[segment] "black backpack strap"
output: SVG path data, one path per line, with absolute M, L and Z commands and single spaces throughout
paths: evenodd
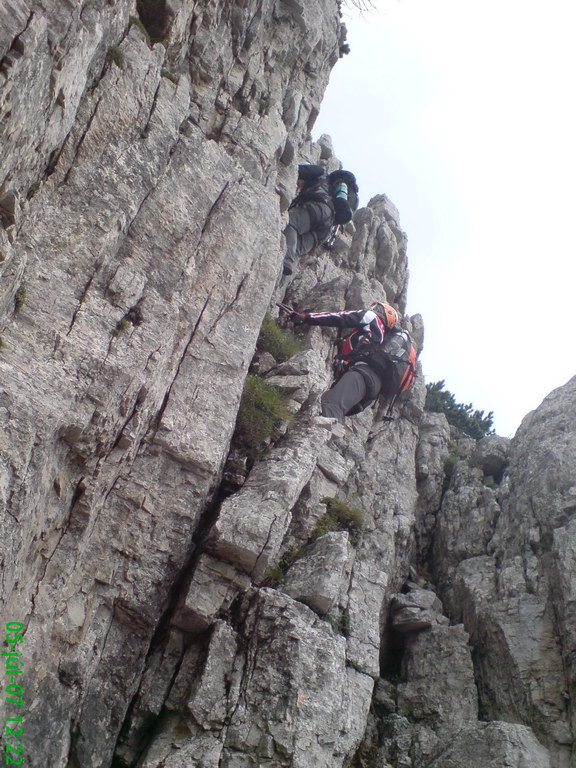
M 393 409 L 397 399 L 401 392 L 408 373 L 411 373 L 414 377 L 416 373 L 415 367 L 411 361 L 404 361 L 398 358 L 399 362 L 407 363 L 407 367 L 396 391 L 392 397 L 386 412 L 383 418 L 384 422 L 391 422 L 394 420 L 393 413 Z

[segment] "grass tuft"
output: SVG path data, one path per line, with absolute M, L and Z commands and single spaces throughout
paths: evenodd
M 35 182 L 28 190 L 26 197 L 27 200 L 31 200 L 38 192 L 39 191 L 41 186 L 40 182 Z
M 359 544 L 364 526 L 364 522 L 362 512 L 358 509 L 349 505 L 345 501 L 332 497 L 325 497 L 320 501 L 327 505 L 327 512 L 318 522 L 313 533 L 313 538 L 315 539 L 330 531 L 339 531 L 344 530 L 348 531 L 352 545 L 356 546 Z
M 21 283 L 15 294 L 14 300 L 15 312 L 19 311 L 24 304 L 26 300 L 27 296 L 27 286 L 23 283 Z
M 257 344 L 258 349 L 270 353 L 277 362 L 283 362 L 302 350 L 302 343 L 291 331 L 280 328 L 272 317 L 266 315 L 262 324 Z
M 179 81 L 179 78 L 176 74 L 165 68 L 161 68 L 161 76 L 166 78 L 170 80 L 171 82 L 177 85 Z
M 276 587 L 283 583 L 287 572 L 292 565 L 306 554 L 307 546 L 297 546 L 295 545 L 286 551 L 282 556 L 277 564 L 268 569 L 264 583 L 267 586 Z
M 448 444 L 449 451 L 449 455 L 444 461 L 444 472 L 443 493 L 448 489 L 457 464 L 460 460 L 468 458 L 469 454 L 465 451 L 461 449 L 456 441 L 450 440 Z
M 123 70 L 125 63 L 125 59 L 124 55 L 118 46 L 111 46 L 108 50 L 106 56 L 106 60 L 107 62 L 116 64 L 119 68 Z
M 282 424 L 290 419 L 291 415 L 287 408 L 287 396 L 258 376 L 249 374 L 246 380 L 237 418 L 234 443 L 250 460 L 255 461 L 263 455 L 270 440 L 274 438 Z

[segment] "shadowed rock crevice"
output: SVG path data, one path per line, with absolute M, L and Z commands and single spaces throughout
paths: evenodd
M 167 0 L 137 0 L 136 7 L 139 17 L 141 21 L 148 33 L 152 43 L 162 42 L 165 38 L 168 32 L 170 24 L 174 14 Z

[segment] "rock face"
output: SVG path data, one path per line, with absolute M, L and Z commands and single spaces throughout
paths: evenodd
M 555 766 L 573 765 L 574 720 L 569 704 L 574 694 L 574 625 L 571 609 L 574 586 L 574 469 L 576 462 L 574 417 L 576 413 L 576 378 L 551 394 L 536 411 L 526 417 L 510 446 L 509 463 L 499 486 L 491 487 L 493 478 L 477 468 L 457 470 L 439 516 L 435 566 L 438 582 L 443 584 L 451 615 L 462 619 L 471 635 L 477 673 L 480 705 L 485 719 L 506 719 L 531 725 L 538 739 L 551 750 Z M 476 505 L 462 508 L 461 501 L 476 496 Z M 476 450 L 470 459 L 475 466 L 483 450 Z
M 222 481 L 244 386 L 264 315 L 280 300 L 311 310 L 358 308 L 384 297 L 405 313 L 408 276 L 405 240 L 394 205 L 382 194 L 358 211 L 331 251 L 316 249 L 289 283 L 282 279 L 283 229 L 300 159 L 340 167 L 327 136 L 314 145 L 307 138 L 344 39 L 337 4 L 329 0 L 157 1 L 55 2 L 12 0 L 0 8 L 0 370 L 0 496 L 3 506 L 1 593 L 9 650 L 16 631 L 22 656 L 7 656 L 6 673 L 24 664 L 3 705 L 7 716 L 23 715 L 26 765 L 56 768 L 247 768 L 251 766 L 421 768 L 528 766 L 574 768 L 576 618 L 575 440 L 576 378 L 554 393 L 525 420 L 515 439 L 455 440 L 443 416 L 423 412 L 424 377 L 398 403 L 394 422 L 384 422 L 385 404 L 368 409 L 341 428 L 318 418 L 318 395 L 330 384 L 335 332 L 317 327 L 300 331 L 303 349 L 282 364 L 260 354 L 258 371 L 288 395 L 293 418 L 233 490 Z M 422 319 L 416 315 L 403 321 L 422 347 Z M 349 520 L 331 518 L 333 499 L 342 504 Z

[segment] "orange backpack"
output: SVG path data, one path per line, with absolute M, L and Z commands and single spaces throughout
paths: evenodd
M 394 364 L 398 378 L 397 393 L 403 392 L 409 389 L 413 382 L 415 376 L 416 366 L 416 349 L 407 330 L 400 330 L 391 334 L 388 332 L 382 346 L 383 350 Z

